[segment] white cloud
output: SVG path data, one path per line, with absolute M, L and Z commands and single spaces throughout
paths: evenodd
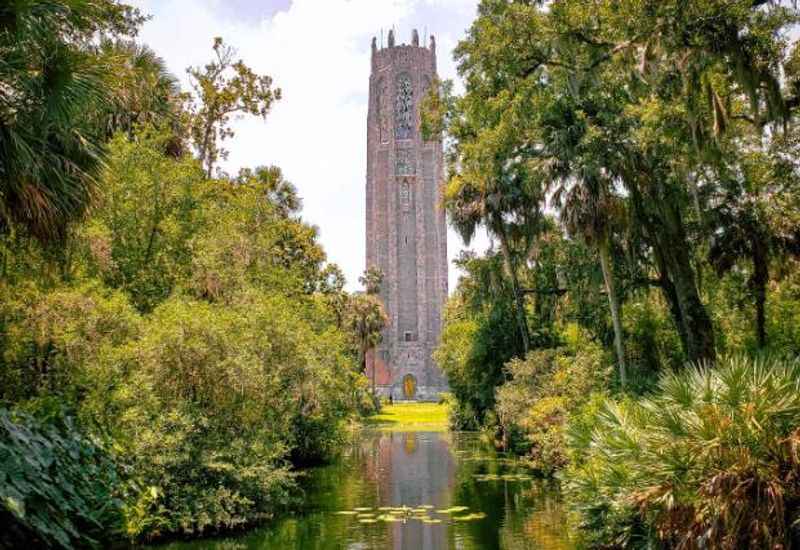
M 455 78 L 452 50 L 475 15 L 477 0 L 293 0 L 289 8 L 259 20 L 222 16 L 220 0 L 135 0 L 131 2 L 154 16 L 143 29 L 140 38 L 158 52 L 176 75 L 186 82 L 185 67 L 203 64 L 209 59 L 213 37 L 221 35 L 256 72 L 270 74 L 283 92 L 283 99 L 276 104 L 266 120 L 247 118 L 234 122 L 235 138 L 225 143 L 231 154 L 224 167 L 232 172 L 243 166 L 280 165 L 287 178 L 297 186 L 304 202 L 303 218 L 319 227 L 322 243 L 330 260 L 340 264 L 352 289 L 357 285 L 357 279 L 364 266 L 365 248 L 364 194 L 366 163 L 366 124 L 371 37 L 394 26 L 400 43 L 409 41 L 412 28 L 436 34 L 440 77 Z M 461 248 L 461 241 L 451 232 L 448 242 L 451 259 Z M 451 290 L 458 275 L 451 265 Z M 480 239 L 477 246 L 485 246 L 486 239 Z

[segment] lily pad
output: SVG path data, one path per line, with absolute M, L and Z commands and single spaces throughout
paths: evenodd
M 479 512 L 477 513 L 473 513 L 463 516 L 454 516 L 452 519 L 455 521 L 463 522 L 472 521 L 483 519 L 486 517 L 486 513 Z
M 437 510 L 437 513 L 444 514 L 450 514 L 462 512 L 468 510 L 468 507 L 464 506 L 456 506 L 445 509 L 441 509 Z

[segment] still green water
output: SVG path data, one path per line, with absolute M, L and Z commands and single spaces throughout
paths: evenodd
M 476 434 L 443 432 L 385 432 L 369 430 L 359 433 L 336 464 L 311 470 L 303 482 L 306 497 L 303 511 L 258 529 L 228 538 L 199 540 L 162 546 L 166 550 L 252 550 L 259 549 L 346 550 L 531 549 L 561 550 L 575 548 L 556 485 L 533 478 L 517 461 L 499 456 L 485 447 Z

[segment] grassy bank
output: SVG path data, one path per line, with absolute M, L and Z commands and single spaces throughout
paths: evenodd
M 388 431 L 410 431 L 408 430 L 442 432 L 448 430 L 448 406 L 444 404 L 411 402 L 383 406 L 380 413 L 365 420 L 366 426 Z

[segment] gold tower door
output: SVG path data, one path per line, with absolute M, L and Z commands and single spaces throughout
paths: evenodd
M 417 384 L 416 378 L 411 374 L 406 374 L 403 379 L 403 388 L 404 398 L 408 400 L 414 399 L 416 394 Z

